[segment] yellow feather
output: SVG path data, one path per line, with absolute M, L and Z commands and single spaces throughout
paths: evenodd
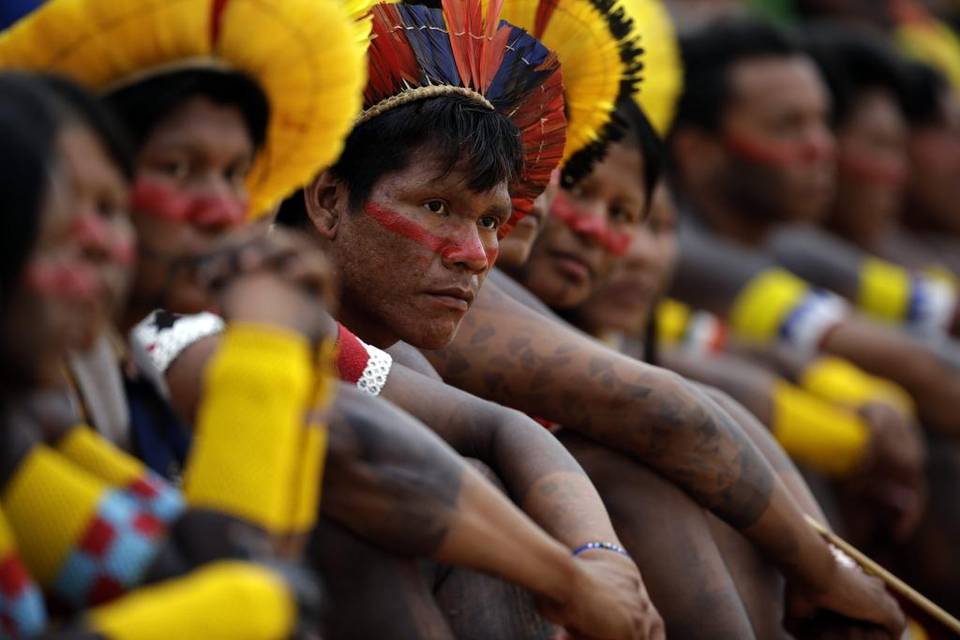
M 644 50 L 644 64 L 643 81 L 633 96 L 660 134 L 665 136 L 672 123 L 683 82 L 682 62 L 674 26 L 668 11 L 661 0 L 622 0 L 640 35 L 640 42 Z
M 505 0 L 501 18 L 528 31 L 556 53 L 561 63 L 568 116 L 567 142 L 564 152 L 564 162 L 587 145 L 600 139 L 604 128 L 610 123 L 623 80 L 631 77 L 632 73 L 620 56 L 621 41 L 612 33 L 608 19 L 590 0 L 559 0 L 542 34 L 537 34 L 534 30 L 536 11 L 541 0 Z M 615 0 L 610 14 L 624 9 L 619 0 Z M 636 24 L 625 40 L 634 41 L 637 35 Z

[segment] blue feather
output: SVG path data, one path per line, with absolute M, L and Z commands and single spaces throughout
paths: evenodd
M 426 78 L 433 84 L 447 84 L 457 86 L 462 85 L 453 54 L 442 12 L 419 5 L 405 5 L 399 7 L 406 30 L 407 39 Z
M 497 110 L 508 111 L 517 105 L 528 93 L 533 88 L 542 83 L 546 76 L 551 74 L 553 70 L 532 71 L 543 63 L 549 55 L 549 50 L 538 41 L 523 30 L 501 20 L 500 27 L 509 27 L 511 31 L 503 61 L 487 92 L 487 97 Z
M 33 11 L 43 4 L 45 0 L 2 0 L 0 3 L 0 30 L 6 29 L 20 19 Z

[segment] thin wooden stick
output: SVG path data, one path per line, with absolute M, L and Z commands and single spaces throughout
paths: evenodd
M 917 606 L 953 632 L 960 635 L 960 621 L 901 580 L 837 535 L 827 529 L 820 523 L 810 516 L 806 515 L 807 523 L 828 541 L 848 555 L 860 565 L 865 572 L 876 576 L 885 582 L 887 586 Z

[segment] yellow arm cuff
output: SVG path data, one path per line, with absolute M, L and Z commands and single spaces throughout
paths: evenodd
M 269 570 L 249 563 L 231 561 L 211 564 L 183 578 L 139 590 L 114 603 L 90 611 L 87 626 L 111 640 L 245 640 L 273 640 L 290 636 L 295 624 L 296 607 L 285 584 Z
M 221 347 L 208 368 L 203 399 L 199 410 L 196 434 L 185 474 L 185 495 L 190 506 L 217 510 L 248 521 L 274 533 L 283 534 L 290 530 L 298 494 L 297 482 L 304 438 L 304 421 L 313 373 L 308 341 L 296 333 L 271 326 L 236 323 L 227 328 Z
M 680 343 L 684 335 L 691 316 L 691 311 L 690 307 L 678 301 L 671 299 L 666 299 L 658 304 L 655 317 L 657 324 L 657 338 L 661 345 L 668 346 L 675 346 Z
M 905 319 L 909 308 L 911 285 L 910 273 L 903 268 L 885 261 L 869 258 L 864 261 L 860 276 L 860 288 L 858 304 L 863 311 L 874 318 L 891 323 L 900 323 Z
M 832 477 L 841 477 L 853 471 L 861 461 L 865 453 L 869 437 L 867 426 L 860 417 L 853 413 L 836 407 L 798 388 L 783 382 L 776 382 L 773 393 L 773 418 L 772 431 L 777 440 L 794 460 Z
M 913 415 L 915 407 L 908 393 L 901 387 L 895 383 L 869 375 L 854 365 L 840 358 L 826 357 L 815 361 L 802 373 L 799 382 L 802 387 L 821 398 L 848 408 L 856 410 L 869 402 L 876 401 L 888 403 L 907 415 Z
M 810 290 L 806 282 L 784 270 L 775 268 L 763 272 L 750 281 L 738 295 L 730 312 L 730 323 L 735 332 L 743 338 L 757 343 L 767 343 L 776 339 L 780 328 L 789 313 Z

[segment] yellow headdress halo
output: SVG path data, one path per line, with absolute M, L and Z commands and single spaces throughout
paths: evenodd
M 614 113 L 618 100 L 633 95 L 639 82 L 641 67 L 639 34 L 622 0 L 505 0 L 501 18 L 527 30 L 557 54 L 562 68 L 568 119 L 567 144 L 564 153 L 564 181 L 570 183 L 586 175 L 597 158 L 602 155 L 608 142 L 622 136 L 623 130 Z
M 645 73 L 642 83 L 634 94 L 634 98 L 659 134 L 665 137 L 672 123 L 683 84 L 682 60 L 675 28 L 670 15 L 662 0 L 622 0 L 640 35 L 643 44 Z
M 249 178 L 252 214 L 261 215 L 295 189 L 307 183 L 319 170 L 335 161 L 359 111 L 366 74 L 366 25 L 355 22 L 341 0 L 51 0 L 0 35 L 0 67 L 44 71 L 64 75 L 96 91 L 103 91 L 176 68 L 220 66 L 249 75 L 267 95 L 271 111 L 266 140 Z

